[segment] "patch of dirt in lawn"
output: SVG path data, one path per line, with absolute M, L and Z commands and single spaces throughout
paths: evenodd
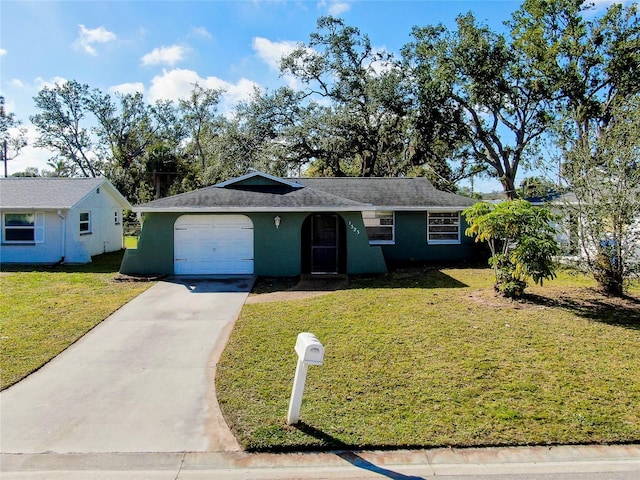
M 598 316 L 606 312 L 633 322 L 640 322 L 640 298 L 636 296 L 629 296 L 619 297 L 607 295 L 595 288 L 587 288 L 561 289 L 539 289 L 525 296 L 526 302 L 549 307 L 558 307 L 573 310 L 585 317 L 598 318 Z
M 544 305 L 530 303 L 525 300 L 518 301 L 509 299 L 497 294 L 495 290 L 491 288 L 492 289 L 484 289 L 473 291 L 469 296 L 472 300 L 485 306 L 503 309 L 503 308 L 522 309 L 534 309 L 545 308 Z
M 328 278 L 316 279 L 302 278 L 296 283 L 291 279 L 268 280 L 268 279 L 259 281 L 245 303 L 250 304 L 295 300 L 312 298 L 329 294 L 345 287 L 348 285 L 348 280 L 343 277 L 334 279 Z
M 492 289 L 485 289 L 472 292 L 470 296 L 471 299 L 486 306 L 497 308 L 529 309 L 560 308 L 572 310 L 583 316 L 596 319 L 605 311 L 634 322 L 640 322 L 640 298 L 629 296 L 621 297 L 607 296 L 595 288 L 543 288 L 537 287 L 530 289 L 521 300 L 510 300 L 499 295 Z

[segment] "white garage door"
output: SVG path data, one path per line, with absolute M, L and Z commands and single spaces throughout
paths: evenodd
M 253 225 L 251 219 L 243 215 L 183 215 L 176 220 L 174 228 L 174 274 L 252 274 L 254 269 L 253 254 Z

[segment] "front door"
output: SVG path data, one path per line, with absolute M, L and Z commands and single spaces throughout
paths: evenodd
M 311 273 L 338 273 L 338 252 L 339 240 L 338 215 L 313 215 L 311 229 Z

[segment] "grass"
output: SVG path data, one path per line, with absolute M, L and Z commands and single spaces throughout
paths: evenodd
M 619 301 L 597 295 L 589 278 L 562 273 L 557 281 L 532 289 L 527 301 L 513 304 L 493 296 L 491 272 L 486 269 L 447 269 L 424 272 L 407 270 L 383 277 L 356 280 L 349 289 L 308 300 L 245 305 L 217 368 L 216 389 L 224 416 L 244 448 L 255 450 L 556 444 L 640 442 L 640 288 L 634 288 L 631 298 Z M 298 332 L 311 331 L 324 343 L 326 349 L 324 366 L 310 366 L 301 413 L 301 424 L 289 427 L 285 422 L 296 360 L 293 349 Z
M 121 262 L 122 252 L 95 256 L 91 264 L 79 266 L 38 267 L 20 267 L 3 265 L 0 275 L 0 341 L 1 353 L 0 388 L 4 389 L 20 380 L 49 361 L 124 304 L 149 287 L 151 283 L 114 282 Z
M 126 249 L 137 249 L 138 241 L 138 237 L 136 236 L 125 236 L 124 239 L 124 245 Z

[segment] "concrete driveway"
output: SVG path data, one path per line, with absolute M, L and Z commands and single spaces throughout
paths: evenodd
M 235 451 L 240 450 L 220 414 L 214 389 L 214 380 L 217 361 L 235 321 L 253 283 L 252 276 L 229 279 L 184 278 L 160 282 L 123 307 L 40 370 L 0 394 L 0 450 L 4 453 L 18 453 Z

